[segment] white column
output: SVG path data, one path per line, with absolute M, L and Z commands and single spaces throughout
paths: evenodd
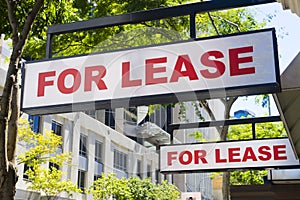
M 103 163 L 104 171 L 105 174 L 110 173 L 114 172 L 113 171 L 113 149 L 110 137 L 109 136 L 109 131 L 107 131 L 107 135 L 104 140 L 103 146 L 104 150 L 104 159 Z
M 115 130 L 119 132 L 119 133 L 123 133 L 124 131 L 124 108 L 119 108 L 115 109 Z
M 72 157 L 71 174 L 71 181 L 77 184 L 78 177 L 78 173 L 79 155 L 79 143 L 80 137 L 81 121 L 79 116 L 81 115 L 77 114 L 76 115 L 74 119 L 73 135 L 72 140 Z

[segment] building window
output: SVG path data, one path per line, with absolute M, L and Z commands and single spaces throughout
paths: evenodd
M 127 171 L 127 155 L 124 153 L 117 150 L 114 150 L 114 168 L 122 171 L 126 173 Z
M 80 188 L 83 192 L 85 188 L 85 176 L 86 172 L 81 170 L 78 170 L 78 188 Z
M 57 168 L 55 169 L 59 170 L 59 165 L 55 163 L 51 162 L 49 162 L 49 169 L 52 170 L 52 168 Z
M 87 144 L 87 140 L 86 136 L 82 135 L 80 135 L 80 139 L 79 150 L 79 155 L 85 157 L 87 157 L 87 150 L 86 146 Z
M 94 181 L 95 181 L 102 177 L 101 175 L 94 175 Z
M 124 116 L 125 120 L 127 123 L 131 123 L 136 124 L 137 122 L 137 108 L 135 107 L 129 107 L 131 108 L 124 109 Z
M 160 179 L 159 181 L 159 170 L 157 169 L 155 169 L 155 177 L 156 183 L 159 183 Z
M 137 160 L 137 172 L 136 173 L 137 177 L 142 178 L 141 167 L 141 161 L 139 160 Z
M 95 143 L 95 161 L 99 163 L 102 163 L 102 148 L 103 144 L 101 142 L 97 141 Z
M 147 177 L 151 178 L 151 165 L 148 164 L 147 167 Z
M 59 136 L 62 136 L 62 125 L 54 121 L 52 121 L 52 126 L 51 131 L 52 129 L 53 133 Z
M 26 164 L 24 164 L 23 177 L 23 179 L 29 181 L 29 177 L 28 176 L 25 172 L 31 168 Z
M 33 116 L 29 115 L 28 118 L 29 123 L 31 128 L 33 132 L 38 133 L 39 133 L 40 117 L 38 116 Z
M 105 112 L 105 125 L 106 125 L 112 128 L 113 129 L 115 129 L 115 111 L 111 109 L 106 109 Z

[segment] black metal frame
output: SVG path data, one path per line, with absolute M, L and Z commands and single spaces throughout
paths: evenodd
M 196 35 L 196 31 L 195 18 L 197 13 L 228 9 L 233 8 L 249 6 L 276 2 L 276 0 L 214 0 L 207 1 L 170 7 L 154 9 L 145 11 L 131 13 L 114 16 L 105 17 L 92 19 L 84 21 L 80 21 L 71 23 L 54 25 L 49 27 L 47 32 L 46 55 L 46 59 L 52 58 L 52 41 L 53 35 L 75 32 L 94 29 L 121 25 L 128 24 L 135 24 L 147 21 L 156 20 L 167 18 L 180 16 L 189 15 L 190 19 L 190 37 L 195 39 Z
M 252 139 L 256 139 L 256 137 L 255 124 L 260 123 L 281 121 L 281 120 L 280 116 L 272 116 L 270 117 L 262 117 L 252 118 L 232 119 L 227 120 L 209 121 L 199 122 L 189 123 L 173 124 L 169 124 L 167 132 L 171 135 L 170 139 L 170 143 L 173 144 L 174 138 L 174 131 L 176 130 L 189 129 L 196 128 L 215 127 L 226 126 L 244 124 L 251 124 L 252 126 Z

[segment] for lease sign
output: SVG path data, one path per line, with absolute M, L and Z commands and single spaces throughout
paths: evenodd
M 299 160 L 296 159 L 288 139 L 284 138 L 285 139 L 275 139 L 259 140 L 245 141 L 199 144 L 179 145 L 161 146 L 160 151 L 160 171 L 166 173 L 170 172 L 189 171 L 214 170 L 241 168 L 273 167 L 286 166 L 292 166 L 299 165 Z
M 269 29 L 260 31 L 229 36 L 197 40 L 147 47 L 90 55 L 43 61 L 26 63 L 24 68 L 22 94 L 22 109 L 30 114 L 43 114 L 59 112 L 68 112 L 80 109 L 87 109 L 83 106 L 93 102 L 96 108 L 107 108 L 111 101 L 119 102 L 122 107 L 127 106 L 169 102 L 183 101 L 207 98 L 223 97 L 233 95 L 244 95 L 276 92 L 279 88 L 278 62 L 274 29 Z

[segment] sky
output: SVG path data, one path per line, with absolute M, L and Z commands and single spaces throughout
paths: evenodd
M 266 4 L 249 7 L 256 15 L 257 19 L 262 20 L 263 18 L 267 18 L 267 16 L 271 16 L 270 21 L 268 22 L 266 27 L 269 28 L 274 27 L 276 30 L 277 40 L 278 44 L 279 58 L 280 73 L 282 73 L 300 51 L 300 17 L 293 13 L 289 10 L 283 10 L 281 3 L 272 3 L 270 4 Z M 257 117 L 264 116 L 268 113 L 268 108 L 263 108 L 259 105 L 255 104 L 255 97 L 251 96 L 246 98 L 244 97 L 238 99 L 233 106 L 231 110 L 231 117 L 235 111 L 247 109 L 255 113 Z M 279 115 L 274 101 L 271 101 L 271 115 Z
M 300 17 L 293 13 L 289 10 L 283 10 L 281 3 L 272 3 L 270 4 L 266 4 L 250 7 L 250 9 L 256 12 L 258 19 L 266 18 L 266 16 L 271 15 L 272 17 L 268 23 L 267 22 L 267 27 L 275 27 L 277 36 L 278 47 L 279 51 L 280 69 L 281 73 L 288 65 L 298 53 L 300 50 L 300 38 L 299 40 L 300 32 Z

